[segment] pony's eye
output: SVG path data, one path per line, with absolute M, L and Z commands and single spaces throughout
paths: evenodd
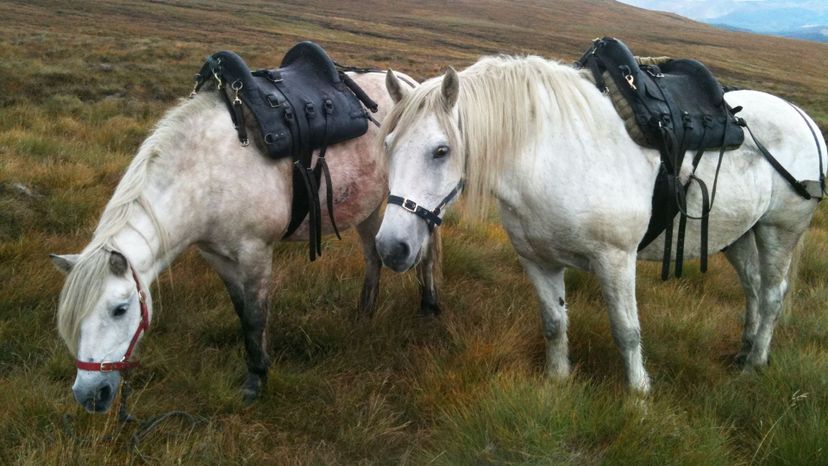
M 124 304 L 123 304 L 114 309 L 113 314 L 114 317 L 118 317 L 123 315 L 127 312 L 128 308 L 128 305 Z
M 440 158 L 444 157 L 450 153 L 450 149 L 448 146 L 444 145 L 440 145 L 434 150 L 433 154 L 434 158 Z

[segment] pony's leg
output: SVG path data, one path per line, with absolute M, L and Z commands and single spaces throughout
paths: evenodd
M 612 333 L 625 365 L 628 383 L 631 389 L 643 393 L 648 393 L 650 389 L 650 380 L 643 364 L 640 330 L 635 292 L 635 286 L 636 256 L 634 252 L 616 250 L 607 252 L 593 262 L 594 269 L 602 285 L 603 294 L 607 304 Z
M 752 347 L 747 357 L 746 370 L 763 367 L 767 365 L 771 340 L 776 323 L 781 311 L 784 298 L 788 288 L 787 277 L 795 247 L 805 228 L 792 230 L 774 225 L 764 225 L 760 223 L 754 227 L 757 248 L 759 261 L 762 286 L 760 294 L 760 303 L 758 324 Z
M 272 248 L 265 247 L 247 252 L 239 262 L 232 261 L 222 256 L 201 250 L 202 255 L 213 267 L 224 282 L 236 312 L 240 319 L 245 345 L 247 364 L 247 375 L 242 388 L 242 394 L 247 404 L 258 398 L 267 379 L 269 360 L 266 344 L 266 331 L 269 308 L 269 284 L 272 264 Z
M 376 243 L 375 238 L 381 222 L 380 207 L 373 211 L 364 221 L 355 226 L 359 236 L 365 263 L 365 273 L 363 286 L 358 306 L 358 311 L 359 315 L 371 316 L 376 311 L 379 289 L 379 284 L 382 265 L 380 257 L 376 249 Z
M 540 303 L 540 308 L 543 326 L 543 331 L 547 346 L 546 370 L 550 377 L 559 379 L 567 377 L 570 373 L 570 364 L 568 356 L 568 343 L 567 330 L 568 322 L 565 298 L 564 268 L 559 266 L 549 267 L 543 267 L 524 257 L 519 258 L 529 277 L 536 289 Z
M 760 266 L 758 252 L 753 231 L 749 231 L 724 250 L 725 255 L 738 274 L 743 289 L 746 297 L 746 306 L 744 326 L 742 338 L 741 347 L 736 359 L 738 363 L 743 363 L 750 352 L 756 335 L 758 324 L 758 312 L 760 301 L 760 292 L 762 280 L 760 273 Z
M 442 261 L 442 241 L 439 227 L 435 228 L 428 241 L 429 243 L 424 256 L 418 264 L 416 268 L 417 278 L 421 288 L 421 314 L 426 317 L 439 315 L 441 311 L 438 297 L 437 286 L 439 280 Z

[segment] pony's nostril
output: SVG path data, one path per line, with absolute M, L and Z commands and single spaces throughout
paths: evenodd
M 109 400 L 112 390 L 108 384 L 104 384 L 97 389 L 96 396 L 96 401 L 105 401 Z
M 407 258 L 410 252 L 410 249 L 407 243 L 403 242 L 399 242 L 392 247 L 391 256 L 398 259 L 402 259 Z

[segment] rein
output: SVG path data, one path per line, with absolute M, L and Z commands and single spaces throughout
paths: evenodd
M 141 312 L 141 320 L 131 340 L 128 348 L 121 360 L 114 362 L 89 362 L 76 359 L 75 366 L 80 370 L 107 372 L 124 370 L 139 366 L 140 362 L 130 360 L 140 336 L 149 328 L 149 316 L 146 297 L 134 268 L 130 267 L 131 273 L 136 286 Z
M 442 221 L 440 214 L 443 208 L 457 196 L 462 191 L 465 181 L 462 177 L 461 179 L 452 191 L 448 195 L 447 194 L 434 210 L 429 210 L 421 206 L 413 200 L 394 195 L 389 195 L 388 199 L 388 203 L 400 206 L 407 211 L 423 219 L 426 223 L 430 232 L 433 232 L 434 228 L 441 225 Z

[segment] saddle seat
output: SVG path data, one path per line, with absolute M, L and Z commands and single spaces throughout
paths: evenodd
M 251 128 L 255 140 L 268 156 L 276 159 L 291 155 L 294 159 L 320 148 L 360 136 L 367 131 L 368 114 L 355 93 L 349 87 L 333 61 L 321 47 L 311 42 L 300 42 L 286 53 L 279 68 L 251 71 L 241 57 L 231 51 L 221 51 L 209 57 L 196 77 L 196 92 L 211 78 L 218 80 L 218 86 L 225 91 L 231 113 L 243 144 L 248 144 L 247 130 Z M 255 124 L 244 124 L 251 119 L 244 116 L 252 116 Z M 368 106 L 375 110 L 377 105 L 369 101 Z M 234 104 L 243 104 L 243 108 L 233 109 Z
M 737 123 L 733 110 L 729 108 L 724 100 L 724 89 L 709 69 L 696 60 L 664 57 L 636 57 L 620 39 L 604 38 L 595 41 L 592 46 L 576 64 L 580 67 L 590 69 L 597 86 L 609 94 L 631 137 L 642 146 L 663 149 L 663 128 L 672 131 L 677 143 L 686 150 L 710 149 L 723 147 L 730 149 L 739 147 L 744 139 L 743 130 Z

